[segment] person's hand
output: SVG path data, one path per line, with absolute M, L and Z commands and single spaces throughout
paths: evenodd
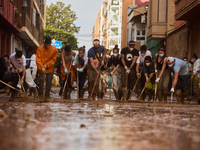
M 194 75 L 192 75 L 191 78 L 192 80 L 194 77 Z
M 47 67 L 46 63 L 44 66 L 45 70 Z
M 138 79 L 139 78 L 141 77 L 141 74 L 139 73 L 136 74 Z
M 64 72 L 68 74 L 69 72 L 70 74 L 70 70 L 68 70 L 65 68 Z
M 79 68 L 77 68 L 76 69 L 79 73 Z
M 146 81 L 149 82 L 150 82 L 150 80 L 147 76 L 146 78 Z
M 71 59 L 73 62 L 75 59 L 75 57 L 73 55 Z
M 42 72 L 45 73 L 46 69 L 44 68 L 43 67 Z
M 103 66 L 104 65 L 104 61 L 101 61 L 101 65 Z
M 129 68 L 128 70 L 127 68 L 126 73 L 129 74 L 131 70 Z
M 172 87 L 170 91 L 172 93 L 174 93 L 174 88 Z
M 112 77 L 113 73 L 113 72 L 111 72 L 110 74 Z
M 160 80 L 160 78 L 157 78 L 155 81 L 157 84 Z
M 24 77 L 22 77 L 21 79 L 20 77 L 19 84 L 23 84 L 24 82 Z
M 154 73 L 152 73 L 148 76 L 151 78 L 153 77 Z
M 158 70 L 156 68 L 155 71 L 156 75 L 158 72 Z
M 125 70 L 127 70 L 129 68 L 126 66 L 124 66 Z
M 79 72 L 83 72 L 83 68 L 79 68 L 81 69 L 77 68 L 78 73 Z

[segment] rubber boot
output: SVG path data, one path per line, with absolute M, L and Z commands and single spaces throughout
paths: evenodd
M 158 91 L 158 98 L 159 102 L 162 102 L 162 91 Z
M 120 90 L 118 90 L 119 97 L 118 97 L 120 101 L 122 98 L 122 91 Z
M 176 97 L 179 104 L 181 104 L 181 90 L 179 88 L 176 92 Z
M 83 98 L 84 94 L 84 90 L 80 90 L 80 93 L 79 98 Z
M 163 92 L 164 98 L 164 102 L 167 103 L 168 90 L 164 90 Z
M 103 92 L 98 92 L 98 98 L 104 99 L 103 98 Z
M 184 104 L 184 99 L 186 95 L 186 93 L 182 92 L 181 95 L 181 104 Z

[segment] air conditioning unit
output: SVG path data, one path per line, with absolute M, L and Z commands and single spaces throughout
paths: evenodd
M 27 1 L 25 0 L 23 0 L 22 7 L 27 7 Z
M 141 23 L 146 23 L 146 16 L 145 15 L 141 15 Z

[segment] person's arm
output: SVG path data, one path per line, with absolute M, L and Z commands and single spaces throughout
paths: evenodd
M 38 47 L 37 49 L 36 54 L 36 63 L 39 70 L 41 70 L 45 67 L 44 66 L 41 59 L 41 51 Z
M 126 66 L 124 58 L 124 54 L 121 54 L 121 60 L 123 65 Z
M 136 73 L 139 73 L 139 67 L 140 63 L 136 63 Z
M 55 63 L 57 58 L 57 48 L 55 48 L 53 54 L 52 53 L 52 57 L 46 64 L 46 68 L 52 68 L 50 67 L 54 66 Z
M 96 72 L 99 73 L 95 66 L 94 62 L 92 57 L 89 58 L 91 65 Z
M 120 66 L 120 64 L 118 64 L 112 72 L 113 73 L 115 73 Z
M 179 71 L 174 74 L 174 79 L 172 84 L 172 88 L 175 88 L 178 80 Z
M 155 54 L 155 58 L 154 65 L 155 70 L 157 70 L 157 55 L 159 54 Z
M 64 56 L 64 51 L 62 51 L 61 54 L 62 63 L 64 70 L 66 67 Z
M 159 78 L 161 78 L 167 65 L 167 56 L 164 60 L 164 61 L 161 72 L 160 71 Z
M 23 66 L 23 77 L 25 77 L 26 67 L 27 66 Z
M 132 63 L 129 69 L 132 69 L 135 64 L 137 59 L 138 59 L 138 56 L 134 56 L 133 62 Z

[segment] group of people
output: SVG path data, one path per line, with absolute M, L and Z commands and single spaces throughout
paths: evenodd
M 59 78 L 61 87 L 59 95 L 63 95 L 63 99 L 71 99 L 71 93 L 73 90 L 73 84 L 76 79 L 77 83 L 79 98 L 83 98 L 85 90 L 84 87 L 87 78 L 88 80 L 88 98 L 95 99 L 96 97 L 103 98 L 109 86 L 113 88 L 116 100 L 127 100 L 131 98 L 133 91 L 137 94 L 137 97 L 144 100 L 148 95 L 148 100 L 151 101 L 152 99 L 167 102 L 168 92 L 175 93 L 178 102 L 183 104 L 187 91 L 192 91 L 187 89 L 188 81 L 191 85 L 191 77 L 193 81 L 194 92 L 200 99 L 200 83 L 200 59 L 194 54 L 192 59 L 193 65 L 187 62 L 187 58 L 183 58 L 183 60 L 173 57 L 167 57 L 165 47 L 160 47 L 155 55 L 153 60 L 152 55 L 145 45 L 141 45 L 140 50 L 135 49 L 135 41 L 129 41 L 128 46 L 122 49 L 120 54 L 117 44 L 113 49 L 111 54 L 111 50 L 105 49 L 104 46 L 100 45 L 100 41 L 96 38 L 93 42 L 93 47 L 90 48 L 87 53 L 84 47 L 79 48 L 77 56 L 70 45 L 67 45 L 61 53 L 61 60 L 54 69 L 58 53 L 56 47 L 52 46 L 50 38 L 46 38 L 45 43 L 37 48 L 36 53 L 32 51 L 29 63 L 27 63 L 26 59 L 21 50 L 18 50 L 14 53 L 10 55 L 9 60 L 12 66 L 11 77 L 12 86 L 16 89 L 18 84 L 26 83 L 28 87 L 35 97 L 42 97 L 44 93 L 44 80 L 46 77 L 45 98 L 50 98 L 51 84 L 55 70 Z M 13 101 L 16 97 L 16 90 L 11 90 L 12 95 L 10 100 Z M 35 80 L 37 73 L 39 79 L 38 84 Z M 1 80 L 5 80 L 1 76 Z M 36 89 L 38 89 L 38 96 L 36 90 Z

